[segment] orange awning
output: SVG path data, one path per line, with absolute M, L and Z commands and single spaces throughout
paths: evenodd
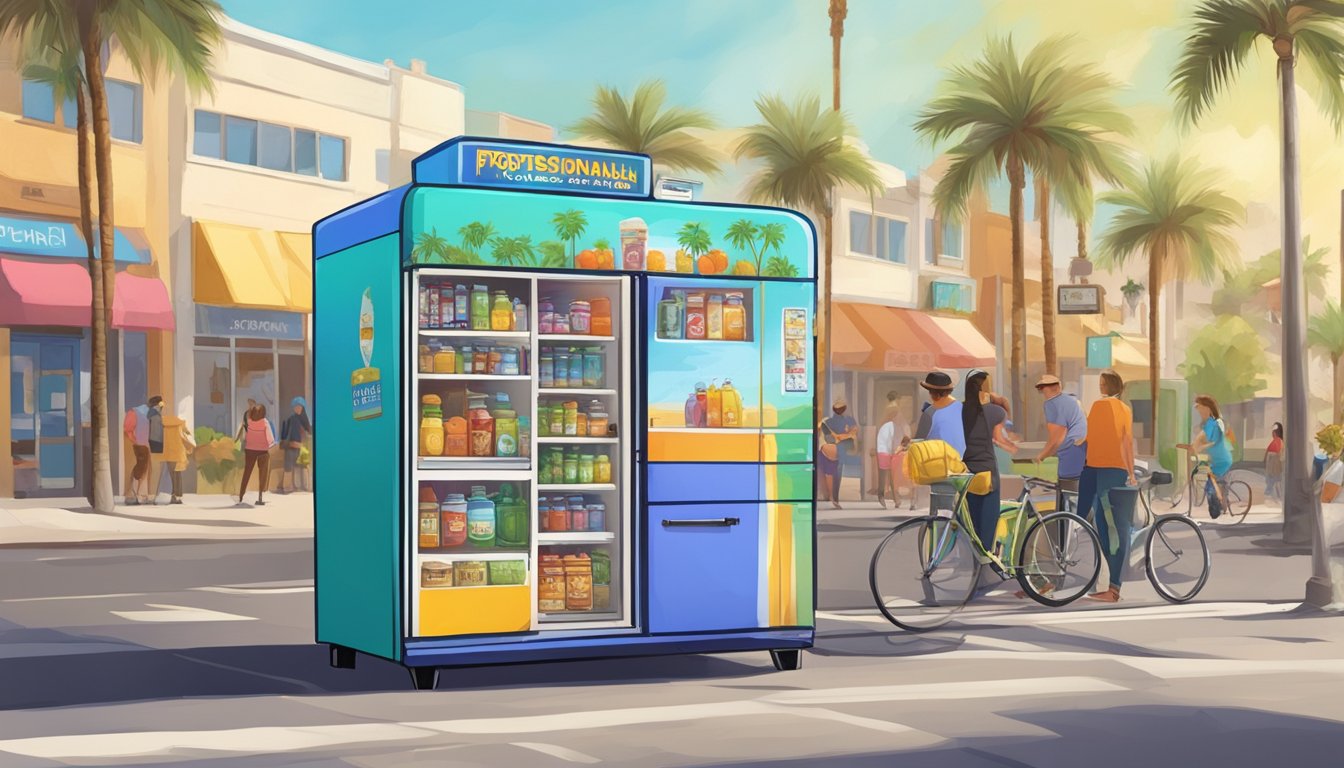
M 921 332 L 911 318 L 919 313 L 913 310 L 862 303 L 835 302 L 835 322 L 832 333 L 833 359 L 835 365 L 853 370 L 882 371 L 921 373 L 936 367 L 937 348 L 929 337 Z
M 993 344 L 987 340 L 968 318 L 933 315 L 911 311 L 909 316 L 923 336 L 930 340 L 936 353 L 935 361 L 938 367 L 949 369 L 960 369 L 993 366 L 997 355 Z

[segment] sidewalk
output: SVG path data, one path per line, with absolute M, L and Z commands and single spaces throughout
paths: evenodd
M 59 545 L 93 542 L 162 540 L 214 540 L 311 537 L 313 528 L 313 496 L 309 492 L 285 495 L 267 494 L 265 507 L 250 506 L 256 496 L 249 495 L 249 505 L 244 506 L 225 495 L 185 495 L 183 505 L 168 505 L 164 494 L 157 505 L 126 506 L 118 503 L 113 514 L 93 513 L 85 499 L 0 499 L 0 547 L 48 544 Z

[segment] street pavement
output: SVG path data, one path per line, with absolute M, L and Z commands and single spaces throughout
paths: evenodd
M 1179 607 L 1162 603 L 1142 578 L 1126 584 L 1122 603 L 1050 609 L 1013 598 L 1008 588 L 972 605 L 948 629 L 920 636 L 898 631 L 873 612 L 866 585 L 866 561 L 892 520 L 873 504 L 820 513 L 818 643 L 797 672 L 775 672 L 765 653 L 604 660 L 443 671 L 437 692 L 415 692 L 400 666 L 361 656 L 356 670 L 330 669 L 324 648 L 312 644 L 312 540 L 255 522 L 272 513 L 300 515 L 308 497 L 288 497 L 296 510 L 228 510 L 225 500 L 195 504 L 201 512 L 129 508 L 137 516 L 181 514 L 163 530 L 128 530 L 119 541 L 0 547 L 0 767 L 19 768 L 60 765 L 339 766 L 343 767 L 632 765 L 651 766 L 1028 766 L 1241 765 L 1339 766 L 1343 748 L 1344 620 L 1298 607 L 1309 565 L 1307 551 L 1279 545 L 1277 511 L 1258 508 L 1242 526 L 1201 521 L 1215 558 L 1210 583 L 1197 601 Z M 169 528 L 241 519 L 255 535 L 209 538 L 201 531 Z

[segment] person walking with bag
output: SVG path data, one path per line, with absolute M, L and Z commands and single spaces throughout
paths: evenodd
M 847 415 L 847 401 L 843 398 L 837 398 L 833 404 L 833 415 L 823 420 L 819 425 L 821 441 L 818 451 L 818 466 L 821 477 L 821 487 L 829 493 L 829 498 L 833 508 L 840 509 L 839 496 L 843 472 L 842 461 L 857 441 L 858 425 L 854 418 Z
M 1113 509 L 1111 490 L 1137 486 L 1134 472 L 1135 458 L 1132 410 L 1120 398 L 1124 386 L 1122 378 L 1113 370 L 1107 369 L 1100 376 L 1101 398 L 1092 405 L 1087 419 L 1088 451 L 1079 484 L 1079 514 L 1091 521 L 1098 533 L 1109 573 L 1109 589 L 1088 596 L 1102 602 L 1117 602 L 1120 598 L 1120 591 L 1131 545 L 1133 509 L 1128 507 L 1123 512 Z
M 239 503 L 243 505 L 248 484 L 254 468 L 259 468 L 259 485 L 256 506 L 265 506 L 264 494 L 269 480 L 269 451 L 276 443 L 274 433 L 266 416 L 266 408 L 262 405 L 256 405 L 248 413 L 242 432 L 245 463 L 239 495 Z
M 282 422 L 280 440 L 284 450 L 284 463 L 278 493 L 287 494 L 296 490 L 294 479 L 295 474 L 299 472 L 298 463 L 304 440 L 312 433 L 312 426 L 307 414 L 306 403 L 303 397 L 294 397 L 291 404 L 292 413 Z M 290 484 L 286 490 L 287 479 Z

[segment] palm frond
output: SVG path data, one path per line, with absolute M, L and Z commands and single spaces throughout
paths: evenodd
M 182 75 L 193 93 L 211 93 L 213 88 L 210 72 L 210 63 L 223 35 L 220 22 L 223 12 L 218 0 L 137 0 L 133 2 L 100 3 L 100 23 L 105 31 L 123 50 L 133 70 L 142 83 L 154 83 L 160 75 L 171 71 Z
M 1295 34 L 1295 42 L 1300 59 L 1304 60 L 1315 76 L 1317 100 L 1337 133 L 1344 131 L 1344 31 L 1337 20 L 1331 20 L 1330 25 L 1316 24 L 1302 28 Z
M 691 170 L 713 175 L 719 172 L 722 160 L 704 141 L 688 131 L 697 129 L 712 130 L 718 125 L 710 114 L 702 110 L 676 106 L 665 108 L 666 87 L 660 80 L 641 82 L 628 101 L 616 88 L 598 85 L 592 100 L 593 112 L 570 126 L 569 130 L 583 138 L 620 150 L 650 155 L 654 163 L 675 170 Z
M 1267 33 L 1273 23 L 1267 3 L 1262 0 L 1205 0 L 1195 11 L 1193 30 L 1186 39 L 1170 87 L 1175 96 L 1177 113 L 1185 123 L 1193 125 L 1211 108 L 1217 97 L 1240 71 L 1257 38 Z

